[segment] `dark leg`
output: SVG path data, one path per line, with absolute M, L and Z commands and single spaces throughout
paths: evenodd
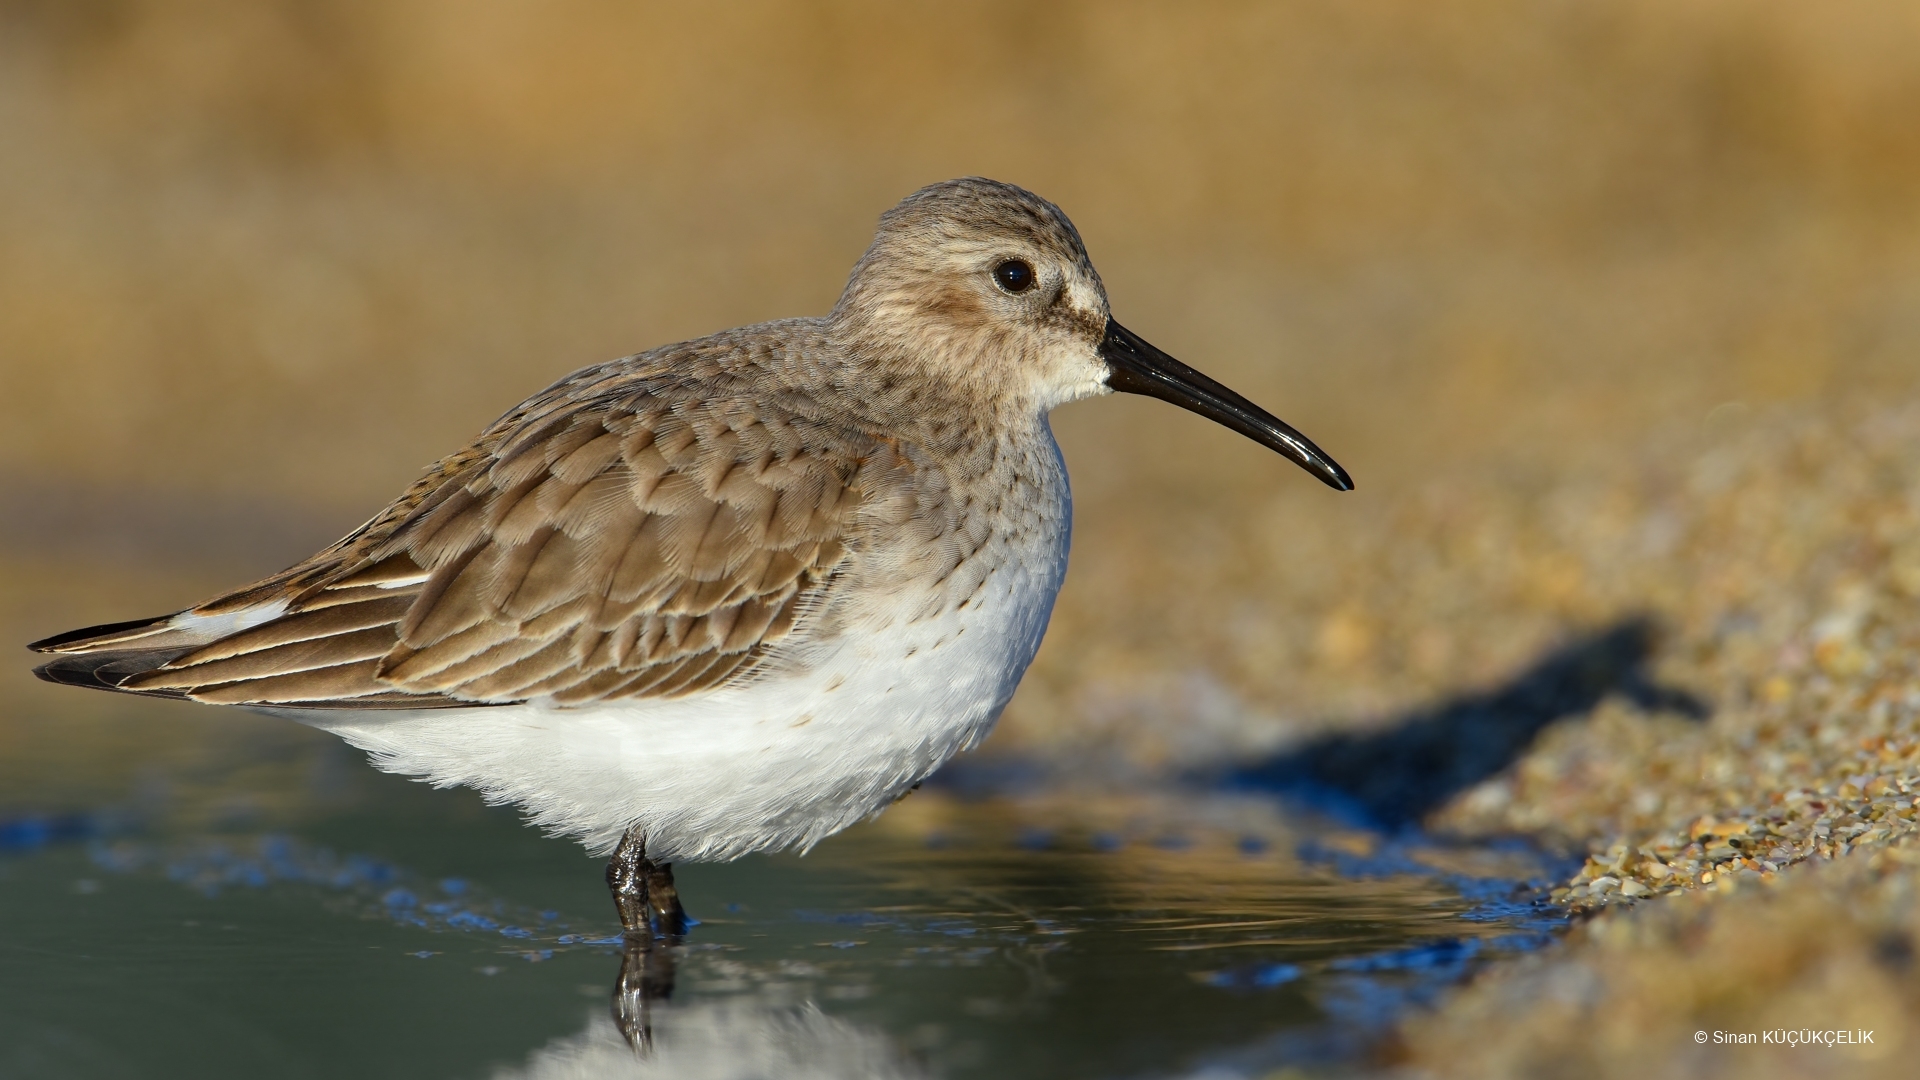
M 685 934 L 688 920 L 678 898 L 669 864 L 651 862 L 645 856 L 643 837 L 637 828 L 626 833 L 608 864 L 607 881 L 626 935 L 660 936 L 676 940 Z
M 648 906 L 654 932 L 669 941 L 678 942 L 687 932 L 687 917 L 677 895 L 670 864 L 648 864 L 648 881 L 647 890 Z
M 650 1003 L 671 997 L 675 977 L 672 947 L 684 938 L 687 920 L 677 896 L 670 865 L 653 863 L 645 857 L 644 840 L 637 827 L 624 836 L 608 864 L 607 881 L 624 930 L 622 965 L 612 996 L 612 1015 L 618 1029 L 636 1052 L 651 1049 Z
M 644 841 L 637 829 L 626 833 L 610 859 L 606 873 L 606 880 L 626 935 L 650 934 L 648 923 L 648 879 L 650 867 L 644 857 Z

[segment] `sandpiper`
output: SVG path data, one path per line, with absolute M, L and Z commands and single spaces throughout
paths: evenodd
M 970 177 L 925 187 L 886 212 L 831 314 L 747 326 L 578 370 L 514 408 L 344 539 L 284 571 L 175 614 L 72 631 L 32 644 L 53 657 L 36 674 L 56 683 L 243 707 L 297 719 L 365 749 L 378 767 L 520 805 L 532 822 L 612 856 L 607 876 L 623 926 L 632 935 L 679 935 L 686 925 L 669 866 L 812 844 L 883 809 L 989 731 L 1038 648 L 1068 562 L 1069 481 L 1047 417 L 1054 406 L 1115 391 L 1157 396 L 1214 420 L 1290 458 L 1335 489 L 1352 488 L 1347 472 L 1291 427 L 1120 326 L 1074 226 L 1053 204 L 1012 185 Z

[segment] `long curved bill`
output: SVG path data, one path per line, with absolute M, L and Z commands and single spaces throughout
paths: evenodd
M 1109 318 L 1099 352 L 1111 368 L 1107 385 L 1114 391 L 1156 397 L 1206 417 L 1284 455 L 1336 490 L 1349 491 L 1355 487 L 1348 473 L 1303 434 L 1226 387 L 1168 355 Z

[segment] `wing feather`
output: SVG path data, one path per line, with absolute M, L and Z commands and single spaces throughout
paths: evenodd
M 372 676 L 377 660 L 365 660 L 357 662 L 229 683 L 197 687 L 187 693 L 194 700 L 220 704 L 291 704 L 371 698 L 385 691 Z M 402 707 L 420 707 L 416 702 Z
M 210 615 L 234 618 L 242 628 L 209 641 L 157 620 L 138 628 L 148 667 L 121 678 L 121 668 L 137 667 L 126 631 L 76 641 L 70 634 L 45 643 L 61 651 L 119 650 L 91 666 L 90 684 L 223 703 L 388 708 L 505 703 L 543 697 L 564 705 L 699 693 L 754 677 L 819 609 L 852 552 L 874 478 L 896 478 L 904 463 L 888 445 L 851 427 L 776 411 L 744 381 L 630 370 L 614 364 L 595 381 L 577 374 L 508 414 L 469 448 L 435 465 L 399 500 L 345 539 L 293 568 L 174 617 L 178 625 L 206 626 Z
M 177 669 L 274 648 L 291 643 L 325 639 L 376 627 L 391 627 L 395 620 L 404 615 L 411 601 L 411 597 L 390 594 L 358 603 L 301 610 L 225 637 L 181 657 L 167 665 L 167 669 Z
M 339 666 L 346 663 L 380 659 L 390 652 L 398 641 L 390 623 L 324 637 L 310 638 L 187 665 L 171 664 L 129 681 L 130 689 L 190 689 L 204 685 L 262 679 L 272 676 Z

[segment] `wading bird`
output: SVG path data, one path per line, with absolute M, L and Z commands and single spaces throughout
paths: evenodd
M 1053 204 L 1012 185 L 971 177 L 923 188 L 888 211 L 829 315 L 763 323 L 581 369 L 515 407 L 344 539 L 282 572 L 175 614 L 73 631 L 32 645 L 52 657 L 36 673 L 56 683 L 251 708 L 328 730 L 369 753 L 377 767 L 521 805 L 531 821 L 611 856 L 607 878 L 629 935 L 678 935 L 685 926 L 669 865 L 810 845 L 884 808 L 988 732 L 1037 650 L 1068 564 L 1069 481 L 1047 419 L 1054 406 L 1115 391 L 1155 396 L 1210 418 L 1288 457 L 1337 490 L 1353 487 L 1345 471 L 1297 431 L 1120 326 L 1075 228 Z

